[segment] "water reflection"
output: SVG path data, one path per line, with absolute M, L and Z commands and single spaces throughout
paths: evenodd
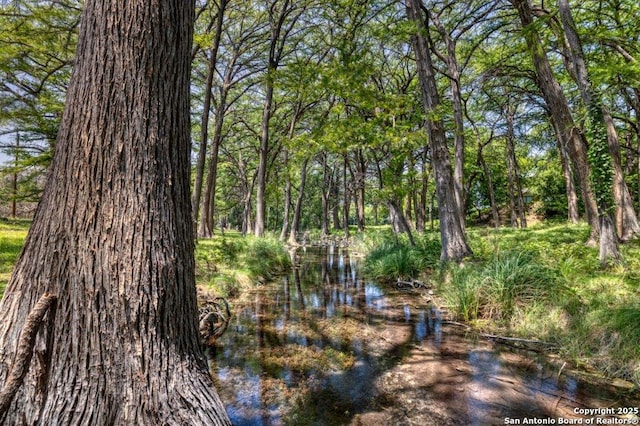
M 430 391 L 428 405 L 414 409 L 425 416 L 439 409 L 447 419 L 456 419 L 464 424 L 503 424 L 505 416 L 557 413 L 560 399 L 574 403 L 595 390 L 580 386 L 576 380 L 545 371 L 544 363 L 528 354 L 499 353 L 489 343 L 465 337 L 443 325 L 440 314 L 435 308 L 420 306 L 386 293 L 384 287 L 363 279 L 358 269 L 356 259 L 345 250 L 330 247 L 303 250 L 293 253 L 295 266 L 289 275 L 276 282 L 262 286 L 234 301 L 232 321 L 226 334 L 218 341 L 219 346 L 210 364 L 233 425 L 327 424 L 349 424 L 355 414 L 382 407 L 396 423 L 406 422 L 402 396 L 419 389 Z M 401 382 L 394 388 L 394 371 L 400 366 L 414 363 L 425 370 L 410 387 Z M 599 406 L 616 402 L 599 399 Z

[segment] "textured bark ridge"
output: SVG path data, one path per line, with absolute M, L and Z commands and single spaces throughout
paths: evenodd
M 423 105 L 425 110 L 431 155 L 433 165 L 438 205 L 438 211 L 442 246 L 441 257 L 443 261 L 460 260 L 473 253 L 467 243 L 465 229 L 463 224 L 464 216 L 455 197 L 454 182 L 446 136 L 442 121 L 435 116 L 434 112 L 439 108 L 440 102 L 433 66 L 427 42 L 425 23 L 420 0 L 405 0 L 408 19 L 416 24 L 417 32 L 412 38 L 412 42 L 415 53 Z
M 180 0 L 142 0 L 98 2 L 87 0 L 82 20 L 78 49 L 49 179 L 20 259 L 0 305 L 0 384 L 6 381 L 26 317 L 44 292 L 57 295 L 57 308 L 50 327 L 42 327 L 36 338 L 33 359 L 23 382 L 0 424 L 87 425 L 220 425 L 230 423 L 214 389 L 199 347 L 189 186 L 189 53 L 191 45 L 194 4 Z

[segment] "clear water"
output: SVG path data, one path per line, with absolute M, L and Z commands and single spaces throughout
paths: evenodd
M 402 398 L 396 401 L 380 389 L 380 377 L 409 360 L 408 355 L 417 348 L 427 354 L 436 365 L 424 365 L 439 378 L 425 384 L 432 409 L 461 424 L 506 424 L 506 418 L 545 417 L 557 419 L 559 413 L 568 413 L 575 407 L 610 407 L 631 404 L 616 392 L 583 383 L 565 374 L 558 375 L 558 369 L 531 352 L 519 354 L 460 333 L 460 329 L 443 324 L 437 309 L 421 304 L 418 298 L 414 303 L 398 302 L 397 294 L 385 286 L 364 280 L 359 273 L 356 259 L 345 250 L 330 247 L 300 249 L 293 255 L 296 267 L 290 274 L 275 282 L 259 286 L 233 303 L 232 322 L 215 351 L 211 351 L 211 370 L 233 425 L 258 425 L 305 424 L 331 425 L 350 424 L 357 414 L 373 410 L 401 410 Z M 384 349 L 373 347 L 370 342 L 386 326 L 399 326 L 410 330 L 405 340 Z

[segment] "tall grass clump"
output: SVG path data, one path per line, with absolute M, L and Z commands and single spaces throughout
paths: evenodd
M 455 314 L 463 320 L 488 319 L 510 321 L 516 312 L 523 316 L 530 309 L 545 301 L 560 301 L 559 295 L 565 290 L 557 272 L 543 264 L 531 253 L 507 251 L 509 252 L 499 252 L 485 263 L 470 263 L 464 266 L 450 266 L 450 277 L 442 287 L 443 296 Z
M 469 322 L 478 319 L 480 307 L 483 302 L 482 280 L 480 272 L 476 268 L 467 266 L 463 267 L 451 264 L 448 270 L 443 271 L 444 275 L 448 276 L 448 282 L 442 293 L 447 305 L 459 319 Z
M 291 267 L 291 258 L 283 243 L 273 237 L 264 237 L 262 238 L 250 238 L 246 252 L 243 260 L 252 277 L 262 280 L 271 280 L 276 276 L 285 272 Z
M 401 240 L 395 241 L 387 239 L 381 242 L 367 253 L 364 264 L 364 270 L 367 275 L 374 279 L 382 281 L 392 281 L 398 279 L 408 279 L 415 277 L 425 269 L 426 265 L 425 260 L 421 251 L 410 245 L 407 241 Z
M 482 271 L 482 287 L 486 298 L 485 315 L 499 319 L 510 319 L 516 306 L 531 305 L 538 301 L 548 300 L 557 293 L 559 283 L 558 274 L 553 270 L 539 262 L 532 254 L 525 252 L 511 252 L 499 253 L 487 263 Z

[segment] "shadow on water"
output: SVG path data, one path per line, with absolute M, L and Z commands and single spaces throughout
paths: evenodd
M 517 353 L 464 334 L 459 328 L 442 323 L 438 310 L 425 304 L 419 296 L 403 294 L 362 279 L 355 259 L 345 250 L 330 247 L 299 249 L 295 254 L 293 272 L 279 281 L 258 287 L 234 301 L 232 322 L 211 357 L 211 370 L 233 425 L 316 424 L 321 425 L 360 424 L 510 424 L 507 419 L 540 418 L 580 418 L 574 411 L 576 407 L 622 407 L 629 402 L 603 388 L 590 387 L 546 364 L 543 359 L 530 352 Z

